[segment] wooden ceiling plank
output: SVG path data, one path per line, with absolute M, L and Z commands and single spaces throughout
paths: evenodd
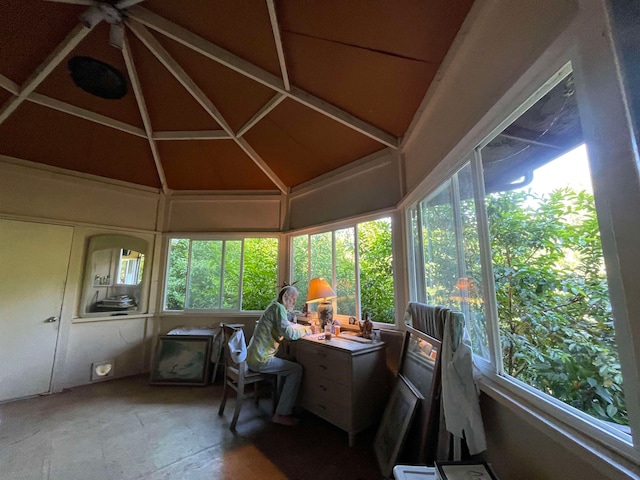
M 146 132 L 142 129 L 91 111 L 46 96 L 33 91 L 33 93 L 26 98 L 30 102 L 50 108 L 68 114 L 121 131 L 133 135 L 146 139 Z
M 286 96 L 278 93 L 259 111 L 237 132 L 237 137 L 241 137 L 261 120 L 265 116 L 270 112 L 286 98 Z
M 276 48 L 285 90 L 290 91 L 290 85 L 281 37 L 274 0 L 267 0 L 267 5 Z
M 283 194 L 288 194 L 289 188 L 284 183 L 271 169 L 266 163 L 244 138 L 237 138 L 236 142 L 245 152 L 267 176 L 279 189 Z
M 5 76 L 0 74 L 0 88 L 2 88 L 6 90 L 14 95 L 19 95 L 19 86 L 14 82 Z
M 329 117 L 334 120 L 357 131 L 362 134 L 387 146 L 394 149 L 398 149 L 399 142 L 398 138 L 383 131 L 334 106 L 331 104 L 302 90 L 296 87 L 292 87 L 291 92 L 287 93 L 288 97 L 295 101 Z
M 290 98 L 319 112 L 381 143 L 394 149 L 398 149 L 398 139 L 391 135 L 318 98 L 296 87 L 291 87 L 290 91 L 285 90 L 282 80 L 257 66 L 208 41 L 188 30 L 140 6 L 135 6 L 128 10 L 128 17 L 221 64 L 278 92 L 286 95 Z
M 85 37 L 91 30 L 79 23 L 67 36 L 52 52 L 43 63 L 39 66 L 34 71 L 21 87 L 18 95 L 7 100 L 0 110 L 0 124 L 2 124 L 11 114 L 37 87 L 57 66 Z
M 153 138 L 158 141 L 173 140 L 228 140 L 233 139 L 223 130 L 207 130 L 205 131 L 158 131 L 154 133 Z
M 137 72 L 128 40 L 125 36 L 122 52 L 129 76 L 130 80 L 141 115 L 152 154 L 157 171 L 162 187 L 163 193 L 167 194 L 169 189 L 155 140 L 153 138 L 153 133 L 149 115 Z
M 222 115 L 211 101 L 192 79 L 173 58 L 147 29 L 144 25 L 134 22 L 128 21 L 127 25 L 141 41 L 151 52 L 183 86 L 189 93 L 202 107 L 227 133 L 230 137 L 234 137 L 235 134 Z

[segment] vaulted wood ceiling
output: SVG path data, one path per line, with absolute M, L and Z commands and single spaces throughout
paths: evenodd
M 472 0 L 167 0 L 126 1 L 127 7 L 118 11 L 124 16 L 125 40 L 122 50 L 109 45 L 110 24 L 106 20 L 89 29 L 80 23 L 79 17 L 97 3 L 125 4 L 100 0 L 7 0 L 0 3 L 0 162 L 18 159 L 170 191 L 256 191 L 289 189 L 385 148 L 397 148 L 471 6 Z M 119 100 L 102 99 L 76 87 L 67 66 L 70 59 L 77 56 L 89 56 L 115 67 L 126 78 L 127 94 Z

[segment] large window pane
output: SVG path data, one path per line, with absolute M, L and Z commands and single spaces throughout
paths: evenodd
M 454 219 L 454 212 L 451 182 L 450 180 L 434 194 L 421 203 L 422 218 L 423 256 L 425 264 L 426 286 L 426 295 L 427 303 L 434 305 L 450 306 L 451 296 L 455 295 L 457 282 L 459 277 L 458 257 Z
M 204 240 L 170 239 L 167 279 L 164 310 L 200 309 L 207 310 L 263 310 L 275 296 L 277 292 L 278 238 L 247 238 L 242 240 Z
M 310 240 L 311 246 L 311 278 L 322 277 L 326 279 L 331 285 L 333 280 L 332 269 L 333 252 L 332 245 L 332 236 L 331 232 L 319 233 L 311 236 Z
M 240 307 L 240 290 L 242 241 L 225 241 L 223 285 L 224 292 L 223 297 L 223 309 L 233 309 L 238 310 Z
M 309 236 L 303 235 L 292 238 L 292 272 L 291 281 L 295 282 L 295 286 L 298 290 L 299 294 L 295 309 L 301 312 L 306 300 L 308 291 L 309 277 Z
M 505 373 L 597 418 L 627 425 L 627 413 L 622 390 L 622 378 L 616 344 L 605 269 L 585 147 L 558 158 L 558 150 L 568 150 L 581 135 L 576 98 L 570 74 L 481 150 L 488 213 L 504 367 Z M 545 134 L 555 125 L 555 135 Z
M 169 257 L 165 299 L 165 310 L 183 310 L 185 305 L 187 272 L 189 256 L 189 247 L 190 243 L 188 239 L 171 239 L 169 247 Z
M 451 300 L 454 309 L 459 310 L 464 313 L 467 328 L 469 332 L 474 354 L 489 360 L 490 356 L 489 352 L 486 319 L 483 298 L 481 263 L 478 228 L 475 200 L 473 194 L 471 167 L 468 163 L 453 179 L 453 183 L 459 203 L 459 222 L 457 238 L 461 241 L 462 255 L 459 255 L 461 261 L 460 270 L 460 277 L 456 280 L 455 292 Z
M 217 309 L 221 307 L 219 302 L 220 294 L 221 273 L 222 261 L 222 241 L 192 241 L 192 247 L 189 277 L 189 285 L 187 299 L 187 308 L 194 309 Z
M 359 268 L 360 278 L 360 291 L 362 306 L 362 313 L 370 313 L 373 321 L 395 324 L 392 241 L 391 220 L 388 218 L 358 224 L 358 235 Z
M 347 229 L 337 230 L 335 233 L 336 251 L 336 275 L 337 313 L 341 315 L 356 316 L 356 271 L 355 267 L 356 263 L 355 252 L 355 235 L 353 227 Z
M 311 235 L 303 235 L 292 238 L 291 266 L 291 277 L 301 293 L 295 309 L 302 310 L 305 302 L 309 281 L 316 277 L 323 277 L 331 284 L 337 294 L 335 315 L 345 317 L 362 315 L 365 311 L 371 314 L 373 320 L 378 322 L 395 323 L 394 310 L 393 260 L 392 251 L 392 230 L 390 217 L 370 222 L 359 223 L 355 226 Z M 313 303 L 309 305 L 311 313 L 315 311 L 317 304 Z M 332 276 L 335 270 L 335 284 Z
M 244 240 L 244 264 L 243 271 L 242 310 L 264 310 L 277 294 L 277 284 L 278 238 L 249 238 Z

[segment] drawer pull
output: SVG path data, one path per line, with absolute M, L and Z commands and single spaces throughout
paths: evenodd
M 324 358 L 325 356 L 326 358 L 326 354 L 322 352 L 316 352 L 317 355 Z
M 320 404 L 316 404 L 316 406 L 324 410 L 326 410 L 326 406 Z
M 318 385 L 319 388 L 323 391 L 327 391 L 327 388 L 323 385 Z
M 327 370 L 327 366 L 323 365 L 318 365 L 318 367 L 326 371 Z

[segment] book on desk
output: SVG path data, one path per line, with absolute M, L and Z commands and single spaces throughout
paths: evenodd
M 491 469 L 490 465 L 485 462 L 477 461 L 456 461 L 444 462 L 435 461 L 436 478 L 440 480 L 465 480 L 469 479 L 486 480 L 499 480 Z

